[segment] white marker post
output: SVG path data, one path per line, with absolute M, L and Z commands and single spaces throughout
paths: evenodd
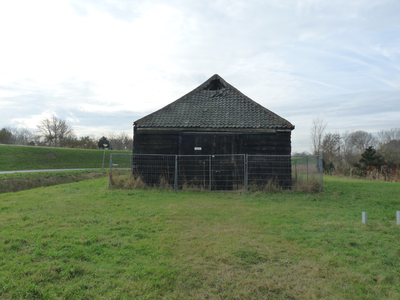
M 362 212 L 362 222 L 363 224 L 367 224 L 367 212 Z
M 400 211 L 396 211 L 396 224 L 399 225 L 400 225 Z

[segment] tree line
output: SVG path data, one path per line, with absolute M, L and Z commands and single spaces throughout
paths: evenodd
M 327 123 L 322 119 L 314 119 L 312 125 L 310 134 L 311 138 L 310 151 L 315 155 L 322 154 L 324 169 L 327 173 L 337 172 L 346 175 L 358 175 L 365 176 L 370 168 L 380 169 L 384 166 L 390 169 L 400 167 L 400 128 L 385 129 L 378 132 L 376 136 L 368 132 L 360 130 L 342 133 L 332 133 L 326 131 Z
M 64 120 L 53 116 L 42 120 L 37 125 L 37 130 L 32 130 L 24 128 L 19 128 L 5 127 L 0 130 L 0 144 L 40 146 L 72 148 L 91 149 L 104 149 L 104 148 L 116 150 L 132 150 L 133 146 L 133 138 L 125 133 L 111 133 L 106 137 L 85 136 L 77 137 L 71 125 Z

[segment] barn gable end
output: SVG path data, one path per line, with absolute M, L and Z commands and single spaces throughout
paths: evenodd
M 291 131 L 295 128 L 290 122 L 252 100 L 238 90 L 216 74 L 192 91 L 161 109 L 134 122 L 134 153 L 141 154 L 177 154 L 181 155 L 206 154 L 252 154 L 291 155 Z

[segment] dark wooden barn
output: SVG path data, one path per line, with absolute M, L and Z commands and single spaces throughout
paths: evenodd
M 265 155 L 291 155 L 291 131 L 295 128 L 290 122 L 252 100 L 216 74 L 192 91 L 177 100 L 155 112 L 148 115 L 134 122 L 134 137 L 133 154 L 140 154 L 205 155 L 234 154 Z

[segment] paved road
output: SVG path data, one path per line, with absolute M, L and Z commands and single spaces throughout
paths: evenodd
M 48 172 L 65 171 L 70 171 L 87 170 L 100 170 L 100 168 L 91 168 L 87 169 L 84 168 L 80 169 L 51 169 L 33 170 L 22 170 L 4 171 L 0 171 L 0 174 L 4 174 L 21 173 L 40 172 Z

